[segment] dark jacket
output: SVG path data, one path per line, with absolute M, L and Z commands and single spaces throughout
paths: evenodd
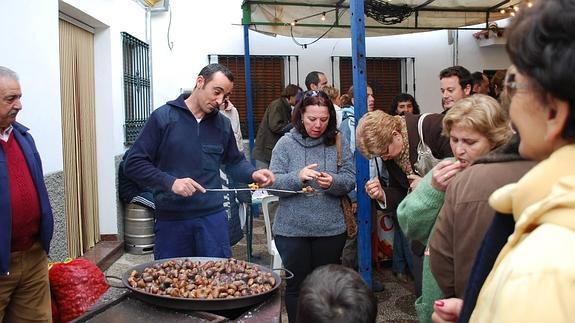
M 44 181 L 42 166 L 40 157 L 32 137 L 28 132 L 29 129 L 18 123 L 14 122 L 12 134 L 19 144 L 24 155 L 32 178 L 38 194 L 41 213 L 40 232 L 40 241 L 44 250 L 49 253 L 51 239 L 52 239 L 54 225 L 52 211 L 46 187 Z M 4 275 L 9 272 L 12 228 L 9 185 L 7 163 L 3 149 L 0 149 L 0 256 L 0 276 Z
M 136 203 L 155 209 L 153 193 L 151 189 L 140 187 L 138 184 L 127 177 L 124 172 L 125 157 L 127 153 L 124 156 L 124 160 L 121 161 L 118 167 L 118 191 L 120 199 L 126 204 L 131 203 Z
M 221 164 L 225 164 L 227 173 L 238 182 L 252 183 L 251 176 L 255 169 L 238 150 L 229 119 L 216 110 L 204 116 L 199 124 L 187 107 L 184 101 L 190 94 L 185 94 L 157 109 L 152 113 L 126 158 L 125 175 L 143 187 L 151 187 L 154 191 L 156 216 L 169 218 L 196 217 L 208 215 L 223 210 L 223 193 L 217 192 L 197 193 L 189 197 L 183 197 L 172 192 L 172 185 L 176 179 L 190 177 L 205 188 L 221 188 L 220 169 Z
M 423 121 L 422 129 L 426 144 L 429 146 L 434 156 L 439 159 L 442 159 L 453 156 L 449 143 L 449 138 L 441 135 L 442 129 L 442 120 L 445 115 L 439 114 L 429 114 Z M 389 174 L 389 186 L 383 188 L 385 193 L 387 210 L 394 211 L 406 195 L 409 188 L 409 182 L 406 175 L 400 167 L 394 160 L 388 160 L 384 162 Z M 408 113 L 405 115 L 409 144 L 409 155 L 412 168 L 415 169 L 415 164 L 417 161 L 417 146 L 420 141 L 418 131 L 418 122 L 420 115 L 415 115 Z
M 288 128 L 285 128 L 291 123 L 291 107 L 287 99 L 282 97 L 271 102 L 265 112 L 262 120 L 259 126 L 254 149 L 253 152 L 254 159 L 270 164 L 272 151 L 279 139 L 281 138 Z
M 463 297 L 473 262 L 484 235 L 493 218 L 495 212 L 488 203 L 489 196 L 497 189 L 507 184 L 518 181 L 536 163 L 520 159 L 515 148 L 501 152 L 495 152 L 476 162 L 456 177 L 446 190 L 444 205 L 437 218 L 435 225 L 435 231 L 429 243 L 430 251 L 430 264 L 432 272 L 445 297 Z

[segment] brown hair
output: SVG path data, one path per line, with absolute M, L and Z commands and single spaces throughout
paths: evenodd
M 292 117 L 292 123 L 295 129 L 305 138 L 309 136 L 303 124 L 302 117 L 308 106 L 312 106 L 316 105 L 321 106 L 328 107 L 329 117 L 328 125 L 324 133 L 324 137 L 323 141 L 326 146 L 330 146 L 335 144 L 335 138 L 337 133 L 336 114 L 333 104 L 325 92 L 321 91 L 310 90 L 305 92 L 301 100 L 296 105 Z

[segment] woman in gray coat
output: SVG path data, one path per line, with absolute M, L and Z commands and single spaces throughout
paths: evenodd
M 338 167 L 336 138 L 337 134 L 335 110 L 332 103 L 324 92 L 308 91 L 295 109 L 292 121 L 294 128 L 280 139 L 273 150 L 270 168 L 276 176 L 276 181 L 272 188 L 299 191 L 308 186 L 312 188 L 314 192 L 302 194 L 279 193 L 279 206 L 273 227 L 275 242 L 285 268 L 294 273 L 294 278 L 287 281 L 286 294 L 286 308 L 290 322 L 295 322 L 300 284 L 314 269 L 323 265 L 340 263 L 341 254 L 346 238 L 346 228 L 339 198 L 355 188 L 355 176 L 351 153 L 348 142 L 342 137 L 341 161 Z

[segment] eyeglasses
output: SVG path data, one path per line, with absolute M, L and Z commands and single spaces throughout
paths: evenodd
M 516 75 L 514 74 L 508 74 L 505 81 L 504 87 L 507 94 L 510 98 L 514 96 L 518 89 L 528 89 L 529 85 L 526 83 L 520 83 L 515 81 Z

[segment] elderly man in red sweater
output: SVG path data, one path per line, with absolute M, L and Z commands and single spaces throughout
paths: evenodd
M 0 66 L 0 274 L 0 322 L 51 322 L 51 307 L 47 257 L 53 232 L 53 218 L 47 191 L 44 181 L 41 161 L 33 140 L 26 127 L 16 122 L 16 117 L 22 108 L 21 100 L 22 94 L 17 74 L 10 69 Z

